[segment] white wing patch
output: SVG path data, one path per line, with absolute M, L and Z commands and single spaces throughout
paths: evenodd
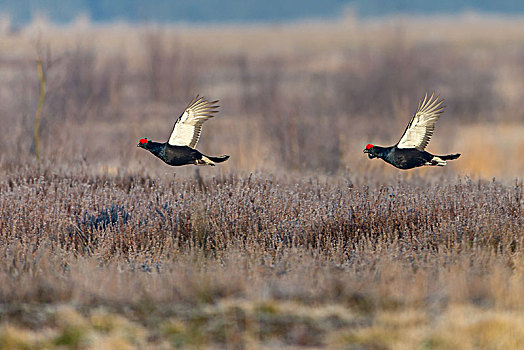
M 172 132 L 168 142 L 170 145 L 195 147 L 200 137 L 202 125 L 207 119 L 214 117 L 214 113 L 218 113 L 218 105 L 214 105 L 219 101 L 208 102 L 204 97 L 200 97 L 197 95 L 189 104 L 182 115 L 176 121 Z
M 439 100 L 439 95 L 435 99 L 433 93 L 428 100 L 427 93 L 422 101 L 421 101 L 415 114 L 408 125 L 403 135 L 397 145 L 398 148 L 406 149 L 407 148 L 415 148 L 419 150 L 424 150 L 433 134 L 436 121 L 437 121 L 445 107 L 441 106 L 443 100 Z

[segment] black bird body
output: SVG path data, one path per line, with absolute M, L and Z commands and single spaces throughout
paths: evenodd
M 145 143 L 139 143 L 138 146 L 147 150 L 167 164 L 173 166 L 179 166 L 191 164 L 198 165 L 204 165 L 209 163 L 205 161 L 210 160 L 214 163 L 219 163 L 227 160 L 229 156 L 214 157 L 206 156 L 197 150 L 186 146 L 174 146 L 167 143 L 160 143 L 152 141 L 149 141 Z M 214 165 L 213 163 L 208 165 Z
M 373 146 L 370 151 L 367 152 L 370 159 L 375 158 L 379 158 L 392 165 L 402 170 L 406 170 L 425 165 L 440 165 L 439 160 L 444 161 L 458 158 L 460 154 L 440 156 L 436 156 L 426 151 L 420 151 L 414 148 L 404 149 L 397 148 L 396 146 L 385 147 L 377 146 Z
M 162 143 L 151 141 L 145 138 L 141 138 L 137 146 L 147 150 L 170 166 L 195 165 L 209 165 L 213 166 L 217 163 L 226 161 L 229 157 L 228 155 L 216 157 L 207 156 L 195 149 L 197 143 L 200 137 L 202 126 L 205 121 L 213 117 L 214 113 L 218 112 L 218 106 L 214 104 L 219 101 L 208 102 L 205 98 L 196 96 L 189 104 L 180 117 L 176 120 L 171 134 L 167 142 Z
M 424 150 L 433 134 L 435 124 L 443 110 L 442 103 L 437 96 L 434 100 L 433 95 L 428 99 L 426 95 L 419 105 L 417 111 L 410 121 L 398 143 L 393 146 L 385 147 L 368 144 L 364 150 L 370 159 L 379 158 L 392 165 L 400 169 L 405 170 L 421 166 L 445 166 L 448 160 L 453 160 L 458 158 L 461 154 L 454 154 L 438 156 Z

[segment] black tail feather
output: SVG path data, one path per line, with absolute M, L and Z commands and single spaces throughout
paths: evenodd
M 231 156 L 227 155 L 223 155 L 225 156 L 216 156 L 218 157 L 207 156 L 210 160 L 216 163 L 220 163 L 226 161 Z
M 459 154 L 453 154 L 441 156 L 437 156 L 443 160 L 453 160 L 459 158 L 461 154 L 457 153 Z

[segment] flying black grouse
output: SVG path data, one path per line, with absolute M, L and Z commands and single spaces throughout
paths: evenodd
M 197 95 L 189 104 L 181 116 L 176 120 L 170 137 L 168 141 L 164 143 L 160 143 L 148 140 L 147 138 L 140 139 L 137 146 L 145 149 L 149 151 L 168 165 L 179 166 L 191 164 L 198 165 L 209 165 L 213 166 L 217 163 L 226 161 L 230 156 L 227 155 L 216 157 L 207 156 L 195 149 L 201 133 L 202 124 L 208 119 L 213 117 L 218 111 L 217 101 L 209 102 L 203 97 Z
M 369 159 L 379 158 L 396 167 L 404 170 L 426 165 L 431 166 L 444 166 L 447 164 L 446 160 L 453 160 L 458 158 L 461 154 L 455 154 L 440 156 L 434 155 L 424 150 L 433 134 L 435 124 L 443 110 L 442 103 L 438 95 L 435 99 L 433 93 L 428 100 L 427 93 L 419 105 L 416 113 L 412 118 L 398 143 L 396 145 L 388 147 L 375 146 L 371 144 L 367 145 L 363 152 L 368 154 Z

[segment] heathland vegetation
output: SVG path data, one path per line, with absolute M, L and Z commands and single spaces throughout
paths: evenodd
M 0 349 L 75 348 L 244 348 L 455 349 L 517 349 L 524 341 L 524 232 L 523 228 L 524 114 L 524 26 L 520 19 L 458 18 L 367 21 L 350 18 L 334 23 L 314 22 L 282 26 L 200 27 L 53 26 L 36 23 L 0 37 L 0 213 Z M 428 168 L 402 172 L 380 161 L 371 161 L 361 152 L 367 143 L 394 144 L 424 92 L 439 92 L 447 105 L 428 150 L 438 153 L 461 152 L 462 157 L 443 168 Z M 232 155 L 228 161 L 212 168 L 171 168 L 135 147 L 140 137 L 165 140 L 178 113 L 196 93 L 220 100 L 221 113 L 204 128 L 199 150 Z M 47 92 L 40 123 L 40 162 L 35 161 L 34 118 L 40 92 L 36 61 L 39 52 L 46 74 Z

